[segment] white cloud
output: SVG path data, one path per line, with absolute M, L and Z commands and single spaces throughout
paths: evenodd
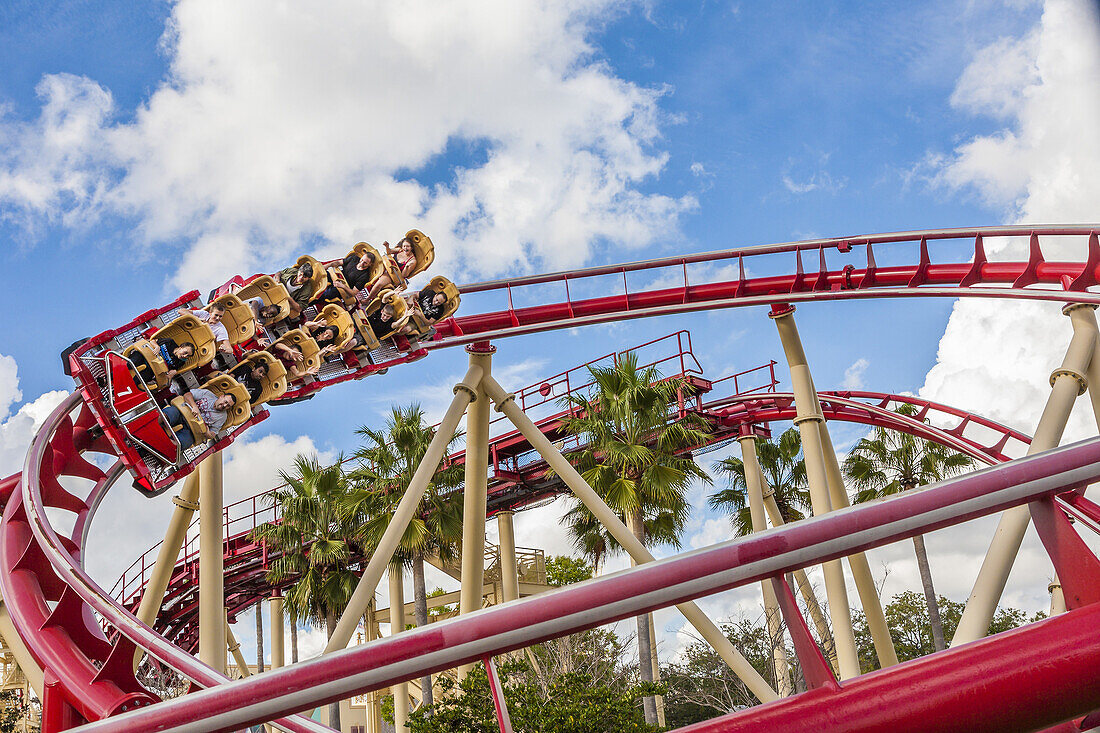
M 134 219 L 138 240 L 152 246 L 186 245 L 175 284 L 187 289 L 262 265 L 268 268 L 307 245 L 337 254 L 357 239 L 392 239 L 414 224 L 434 235 L 441 268 L 489 275 L 533 267 L 552 270 L 583 263 L 600 244 L 641 248 L 668 231 L 695 200 L 640 192 L 638 184 L 661 173 L 668 156 L 656 149 L 664 119 L 658 104 L 663 92 L 624 81 L 593 53 L 590 37 L 622 4 L 616 0 L 574 0 L 557 4 L 528 0 L 462 1 L 441 6 L 428 0 L 281 4 L 182 0 L 174 5 L 164 40 L 170 72 L 130 119 L 118 120 L 110 92 L 91 79 L 62 74 L 46 76 L 39 87 L 42 112 L 31 124 L 0 120 L 0 204 L 26 224 L 59 218 L 86 221 L 105 215 Z M 449 151 L 471 149 L 467 162 L 443 174 L 439 186 L 417 181 L 418 172 Z
M 852 390 L 858 390 L 864 387 L 863 375 L 869 366 L 868 360 L 864 358 L 859 358 L 845 370 L 843 380 L 841 385 L 843 389 Z
M 1009 220 L 1021 222 L 1086 222 L 1095 220 L 1100 183 L 1094 173 L 1100 165 L 1100 136 L 1095 134 L 1095 121 L 1100 115 L 1100 33 L 1095 6 L 1083 0 L 1047 0 L 1039 26 L 1022 39 L 1002 39 L 980 51 L 959 81 L 951 101 L 962 109 L 1006 120 L 1003 129 L 962 142 L 953 155 L 929 159 L 939 167 L 937 182 L 955 189 L 973 189 Z M 939 346 L 937 360 L 920 391 L 921 396 L 975 411 L 1031 434 L 1050 392 L 1046 377 L 1060 363 L 1072 330 L 1057 306 L 970 299 L 956 302 Z M 1014 572 L 1003 600 L 1036 609 L 1044 606 L 1046 576 L 1042 570 L 1036 573 Z M 973 579 L 992 532 L 984 532 L 973 554 L 965 553 L 952 561 L 953 577 Z M 1095 422 L 1080 402 L 1065 433 L 1065 442 L 1095 434 Z M 1032 533 L 1016 565 L 1050 569 Z M 1069 257 L 1071 253 L 1046 246 L 1047 258 Z M 954 532 L 952 545 L 974 533 Z M 1071 256 L 1084 259 L 1083 247 Z M 1022 246 L 1012 243 L 1018 255 Z

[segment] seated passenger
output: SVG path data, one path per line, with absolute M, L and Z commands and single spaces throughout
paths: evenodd
M 313 267 L 308 262 L 300 266 L 291 266 L 279 272 L 277 278 L 286 288 L 291 298 L 290 306 L 291 310 L 290 318 L 297 319 L 312 300 L 312 288 L 311 279 L 313 275 Z
M 318 300 L 338 303 L 342 304 L 342 298 L 356 299 L 370 286 L 370 272 L 376 261 L 374 253 L 368 252 L 362 258 L 355 254 L 350 254 L 339 261 L 338 265 L 344 278 L 343 282 L 335 280 L 315 299 Z
M 374 313 L 368 316 L 366 320 L 377 338 L 381 339 L 389 334 L 393 329 L 393 321 L 395 314 L 395 310 L 392 305 L 387 303 Z
M 203 432 L 200 436 L 193 434 L 180 410 L 176 407 L 171 405 L 164 408 L 163 413 L 175 432 L 181 448 L 186 449 L 201 441 L 214 440 L 218 431 L 225 425 L 229 418 L 229 411 L 236 403 L 236 399 L 231 393 L 217 396 L 211 391 L 200 388 L 196 388 L 183 395 L 186 404 L 202 425 Z
M 149 339 L 158 349 L 161 357 L 168 369 L 165 376 L 170 380 L 176 376 L 179 369 L 195 354 L 195 346 L 188 342 L 178 346 L 173 339 L 165 337 L 159 340 L 155 339 Z M 152 368 L 145 357 L 140 351 L 134 350 L 129 354 L 127 358 L 133 366 L 136 373 L 140 375 L 146 382 L 152 383 L 156 380 Z
M 338 348 L 340 335 L 339 329 L 335 326 L 328 325 L 323 321 L 310 321 L 305 323 L 306 328 L 321 349 L 318 356 L 322 359 L 328 356 L 339 352 Z
M 200 309 L 188 311 L 209 327 L 214 336 L 216 348 L 223 353 L 231 355 L 233 351 L 229 339 L 229 334 L 225 325 L 221 321 L 226 311 L 225 307 L 219 304 L 209 305 L 209 311 Z
M 435 290 L 430 284 L 422 289 L 414 296 L 404 296 L 407 301 L 421 312 L 429 324 L 435 324 L 446 311 L 447 297 L 444 293 Z M 410 322 L 399 328 L 397 332 L 404 335 L 412 334 L 417 327 Z
M 402 278 L 406 279 L 411 277 L 416 267 L 417 261 L 411 242 L 406 237 L 401 240 L 396 247 L 390 245 L 388 241 L 383 243 L 387 253 L 394 261 Z M 365 297 L 360 298 L 360 303 L 365 307 L 384 288 L 397 288 L 401 283 L 394 283 L 392 278 L 383 272 L 371 285 Z
M 247 301 L 257 325 L 267 328 L 274 324 L 280 310 L 279 306 L 269 304 L 265 304 L 262 298 L 256 297 Z
M 247 390 L 251 402 L 255 404 L 264 391 L 263 382 L 269 371 L 267 363 L 261 361 L 257 361 L 250 364 L 242 362 L 229 371 L 229 375 L 235 378 Z
M 319 363 L 310 369 L 302 369 L 301 366 L 305 360 L 303 353 L 299 350 L 291 346 L 278 342 L 273 345 L 273 355 L 286 367 L 288 381 L 297 381 L 309 376 L 316 375 L 319 370 Z

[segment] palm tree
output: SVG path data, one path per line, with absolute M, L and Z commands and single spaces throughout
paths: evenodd
M 296 456 L 294 473 L 280 473 L 285 485 L 265 496 L 265 501 L 278 507 L 280 519 L 261 525 L 252 531 L 252 537 L 267 544 L 274 556 L 267 574 L 267 581 L 276 586 L 292 579 L 284 600 L 292 618 L 324 624 L 330 638 L 357 585 L 358 578 L 351 568 L 350 559 L 360 553 L 361 549 L 354 539 L 360 530 L 353 517 L 346 516 L 338 509 L 347 501 L 349 488 L 339 461 L 332 466 L 322 467 L 315 455 Z M 339 703 L 330 704 L 329 720 L 333 727 L 339 728 Z
M 391 520 L 398 503 L 405 492 L 435 433 L 434 428 L 427 426 L 420 405 L 414 404 L 404 408 L 394 407 L 383 430 L 360 427 L 357 434 L 365 438 L 365 443 L 354 455 L 360 465 L 349 477 L 354 487 L 344 508 L 345 513 L 355 517 L 360 529 L 358 538 L 367 549 L 376 547 Z M 394 562 L 412 568 L 416 626 L 423 627 L 428 624 L 427 599 L 424 575 L 424 557 L 435 552 L 444 561 L 454 559 L 462 534 L 462 495 L 453 489 L 461 484 L 463 477 L 462 466 L 441 466 L 427 487 L 418 512 L 404 531 Z M 430 707 L 433 701 L 429 674 L 422 679 L 422 704 Z M 451 442 L 462 436 L 456 433 Z
M 860 503 L 900 493 L 944 478 L 972 467 L 974 459 L 933 442 L 918 438 L 903 432 L 876 427 L 871 438 L 862 438 L 844 461 L 844 472 L 857 490 L 854 501 Z M 923 536 L 915 535 L 913 541 L 918 567 L 928 608 L 934 647 L 937 651 L 945 648 L 943 628 Z M 907 404 L 896 409 L 899 414 L 913 416 L 917 411 L 915 407 Z
M 628 353 L 612 367 L 588 367 L 595 384 L 591 396 L 571 395 L 567 397 L 571 415 L 563 421 L 566 432 L 580 436 L 583 448 L 569 455 L 572 462 L 585 479 L 644 545 L 669 544 L 679 548 L 679 537 L 690 509 L 685 494 L 693 478 L 709 482 L 709 476 L 694 462 L 689 451 L 707 440 L 707 423 L 693 414 L 676 419 L 677 404 L 681 402 L 685 384 L 680 378 L 664 379 L 654 367 L 638 368 L 636 354 Z M 598 565 L 605 556 L 623 549 L 579 500 L 563 518 L 578 549 Z M 648 615 L 638 616 L 639 669 L 642 681 L 653 682 L 652 647 Z M 652 696 L 644 698 L 646 723 L 656 724 L 656 703 Z
M 757 442 L 756 447 L 759 466 L 773 492 L 773 498 L 785 523 L 804 519 L 806 510 L 810 508 L 810 501 L 805 464 L 801 454 L 801 438 L 797 429 L 792 427 L 781 434 L 776 441 L 762 440 Z M 713 470 L 727 478 L 728 487 L 713 494 L 708 501 L 710 508 L 727 511 L 738 536 L 745 536 L 753 533 L 751 514 L 746 502 L 747 488 L 743 460 L 731 456 L 713 464 Z

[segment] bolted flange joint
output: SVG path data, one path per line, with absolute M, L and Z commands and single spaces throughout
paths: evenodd
M 772 303 L 772 307 L 768 314 L 768 317 L 775 320 L 791 314 L 795 311 L 795 306 L 784 302 Z
M 1071 369 L 1065 368 L 1059 368 L 1052 372 L 1050 378 L 1050 386 L 1053 387 L 1059 377 L 1068 376 L 1076 380 L 1078 385 L 1078 396 L 1082 395 L 1088 388 L 1088 382 L 1086 377 L 1081 373 Z
M 495 405 L 494 410 L 499 413 L 503 413 L 508 403 L 515 401 L 515 393 L 508 393 Z
M 476 390 L 463 383 L 458 383 L 453 388 L 453 394 L 457 395 L 460 392 L 465 392 L 469 397 L 471 403 L 476 402 L 478 398 Z
M 187 501 L 178 496 L 172 498 L 173 503 L 182 508 L 192 511 L 199 511 L 199 503 L 196 501 Z
M 1069 315 L 1073 311 L 1079 308 L 1089 308 L 1095 310 L 1098 305 L 1091 303 L 1069 303 L 1062 307 L 1062 313 L 1065 315 Z
M 792 421 L 793 425 L 797 427 L 803 422 L 811 421 L 814 422 L 824 422 L 824 416 L 820 413 L 811 413 L 813 414 L 804 415 L 795 417 Z

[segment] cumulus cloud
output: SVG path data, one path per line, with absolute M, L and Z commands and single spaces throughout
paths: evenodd
M 0 355 L 0 476 L 6 477 L 22 470 L 26 453 L 35 434 L 47 417 L 68 395 L 62 391 L 50 391 L 23 405 L 13 414 L 9 414 L 13 405 L 23 398 L 19 385 L 17 364 L 10 356 Z
M 846 369 L 844 373 L 842 384 L 842 389 L 855 390 L 862 389 L 864 385 L 863 375 L 869 366 L 868 360 L 864 358 L 859 358 Z
M 1100 164 L 1100 136 L 1095 134 L 1095 120 L 1100 113 L 1100 26 L 1095 5 L 1083 0 L 1047 0 L 1038 27 L 1021 39 L 1002 39 L 979 51 L 959 80 L 951 101 L 961 110 L 1005 121 L 1002 129 L 964 141 L 952 154 L 938 158 L 937 183 L 955 190 L 973 191 L 1008 220 L 1023 223 L 1087 222 L 1095 220 L 1100 187 L 1094 172 Z M 956 302 L 938 349 L 936 361 L 919 393 L 923 396 L 976 411 L 1031 434 L 1050 392 L 1046 377 L 1060 363 L 1071 333 L 1070 324 L 1055 305 L 971 299 Z M 1045 603 L 1045 576 L 1051 572 L 1032 533 L 1003 600 L 1041 609 Z M 1095 423 L 1083 404 L 1078 404 L 1065 434 L 1065 442 L 1095 434 Z M 991 531 L 973 555 L 953 559 L 954 575 L 973 579 Z M 1024 255 L 1021 242 L 1002 242 L 995 247 L 1003 254 Z M 1084 250 L 1057 251 L 1048 244 L 1045 256 L 1084 258 Z M 1023 566 L 1044 569 L 1027 577 Z M 928 543 L 935 553 L 936 539 Z
M 414 223 L 435 236 L 443 268 L 485 276 L 529 268 L 556 269 L 583 263 L 600 244 L 641 248 L 673 226 L 695 201 L 642 192 L 639 184 L 661 173 L 668 156 L 659 150 L 663 91 L 620 80 L 596 54 L 590 38 L 601 21 L 622 8 L 617 0 L 455 2 L 442 6 L 425 0 L 271 4 L 181 0 L 174 5 L 163 42 L 170 73 L 132 115 L 115 107 L 110 91 L 91 79 L 63 74 L 46 76 L 39 85 L 42 113 L 29 124 L 0 119 L 0 205 L 29 225 L 42 220 L 118 216 L 135 222 L 138 240 L 149 246 L 183 245 L 185 251 L 175 284 L 188 289 L 286 257 L 305 246 L 329 254 L 342 253 L 353 241 L 392 239 Z M 454 164 L 445 173 L 432 170 L 442 162 Z

